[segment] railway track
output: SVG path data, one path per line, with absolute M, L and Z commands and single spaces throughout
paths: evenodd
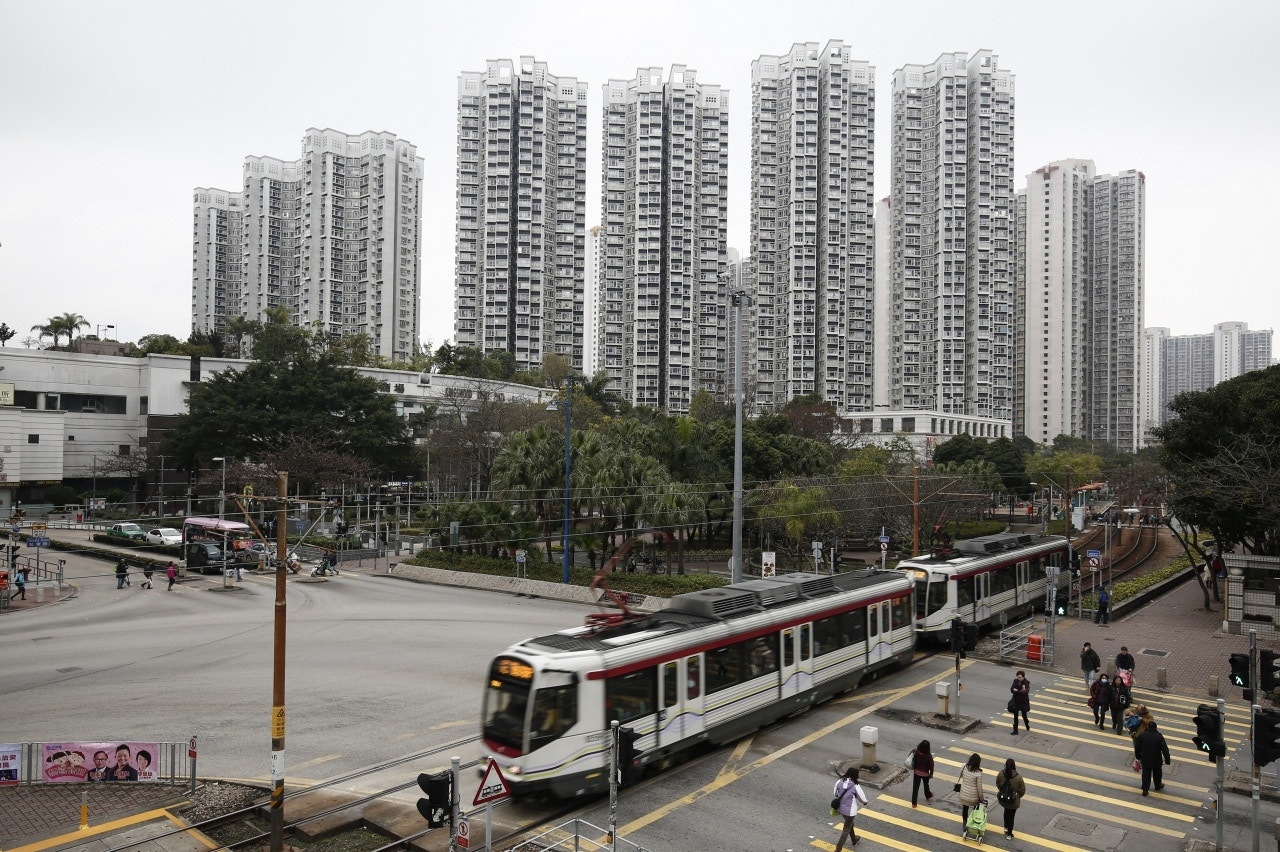
M 1110 560 L 1110 568 L 1082 574 L 1080 591 L 1085 595 L 1093 594 L 1102 582 L 1105 573 L 1108 584 L 1125 575 L 1137 576 L 1143 569 L 1153 567 L 1147 563 L 1160 552 L 1159 527 L 1144 526 L 1140 527 L 1119 528 L 1117 536 L 1111 539 L 1109 552 L 1104 551 L 1104 558 Z M 1071 544 L 1076 552 L 1098 545 L 1104 536 L 1104 528 L 1097 527 Z M 1136 531 L 1137 536 L 1127 535 Z

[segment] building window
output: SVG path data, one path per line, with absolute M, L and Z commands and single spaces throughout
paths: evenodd
M 40 434 L 28 434 L 27 439 L 27 443 L 32 444 L 36 444 L 40 443 Z

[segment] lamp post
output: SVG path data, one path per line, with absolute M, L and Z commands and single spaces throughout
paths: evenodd
M 158 518 L 162 523 L 165 516 L 164 485 L 165 471 L 165 463 L 166 457 L 163 455 L 159 455 L 160 461 L 160 475 L 158 483 Z
M 571 486 L 571 415 L 572 377 L 567 374 L 565 379 L 564 464 L 563 511 L 564 515 L 562 537 L 563 561 L 563 583 L 568 584 L 571 578 L 569 540 L 570 536 Z M 547 406 L 548 411 L 555 411 L 557 407 L 554 401 Z
M 101 324 L 96 326 L 96 335 L 100 341 L 103 340 L 101 334 L 103 329 L 112 330 L 116 328 L 114 324 Z
M 216 462 L 221 462 L 221 485 L 219 499 L 219 521 L 224 520 L 225 510 L 226 463 L 226 457 L 215 457 L 210 460 Z
M 742 545 L 743 523 L 743 405 L 742 344 L 742 304 L 746 290 L 739 289 L 729 293 L 735 312 L 735 342 L 734 365 L 735 422 L 734 477 L 732 530 L 732 564 L 730 570 L 731 583 L 741 582 L 743 574 L 743 550 Z
M 93 474 L 92 472 L 92 492 L 90 504 L 85 514 L 86 519 L 92 517 L 96 507 L 96 453 L 92 457 Z

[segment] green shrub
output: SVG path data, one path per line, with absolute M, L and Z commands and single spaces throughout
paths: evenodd
M 1186 555 L 1182 554 L 1176 558 L 1168 565 L 1137 578 L 1117 582 L 1111 586 L 1111 604 L 1113 608 L 1118 603 L 1131 598 L 1157 584 L 1187 571 L 1192 566 Z M 1083 598 L 1083 603 L 1086 608 L 1096 608 L 1095 594 L 1091 593 Z

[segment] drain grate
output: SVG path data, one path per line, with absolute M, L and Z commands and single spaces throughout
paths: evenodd
M 1140 651 L 1140 654 L 1159 657 L 1164 657 L 1168 656 L 1170 652 L 1166 650 L 1145 648 Z

